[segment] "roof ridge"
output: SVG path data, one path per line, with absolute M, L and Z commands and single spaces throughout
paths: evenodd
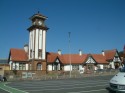
M 14 49 L 15 50 L 22 50 L 26 51 L 22 48 L 11 48 L 10 50 Z
M 109 51 L 113 51 L 118 49 L 112 49 L 110 50 L 103 50 L 104 52 Z

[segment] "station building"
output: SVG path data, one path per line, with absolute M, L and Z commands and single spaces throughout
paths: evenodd
M 86 72 L 88 70 L 93 71 L 99 69 L 108 69 L 106 68 L 118 69 L 122 64 L 122 60 L 118 53 L 117 49 L 107 50 L 103 50 L 102 53 L 98 54 L 86 54 L 82 53 L 82 50 L 79 50 L 78 54 L 62 54 L 60 49 L 59 51 L 58 49 L 57 53 L 51 52 L 47 52 L 46 49 L 46 40 L 47 36 L 46 35 L 48 28 L 45 24 L 45 19 L 46 21 L 47 17 L 39 13 L 38 13 L 36 14 L 35 14 L 31 17 L 30 18 L 32 25 L 27 29 L 29 32 L 29 44 L 24 45 L 24 49 L 12 48 L 10 50 L 9 55 L 8 62 L 10 66 L 9 70 L 26 70 L 28 71 L 33 70 L 37 70 L 44 71 L 45 73 L 49 71 L 64 71 L 83 70 L 83 68 Z

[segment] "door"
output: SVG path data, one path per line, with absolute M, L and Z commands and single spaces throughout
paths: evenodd
M 94 70 L 94 64 L 87 64 L 87 68 L 86 69 L 88 70 L 85 70 L 89 73 L 93 72 Z

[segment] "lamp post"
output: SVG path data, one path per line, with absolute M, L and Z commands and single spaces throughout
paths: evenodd
M 69 58 L 70 70 L 70 74 L 69 75 L 71 79 L 71 53 L 70 40 L 70 36 L 71 32 L 69 32 Z

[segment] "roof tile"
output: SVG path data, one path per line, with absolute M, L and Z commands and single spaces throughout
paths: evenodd
M 28 54 L 24 51 L 26 50 L 20 49 L 11 48 L 10 50 L 11 56 L 11 60 L 14 61 L 27 61 L 28 59 Z

